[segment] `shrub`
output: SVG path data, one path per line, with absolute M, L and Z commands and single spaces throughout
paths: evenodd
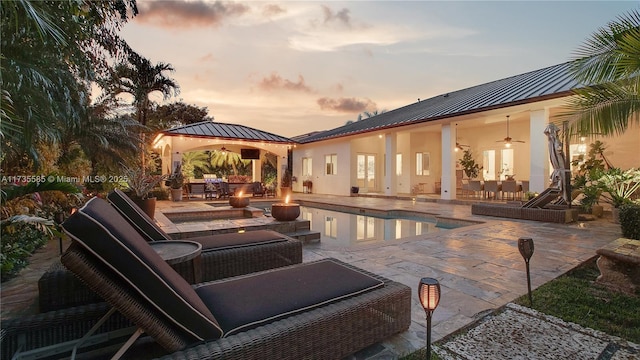
M 620 206 L 619 211 L 619 220 L 621 225 L 622 235 L 626 238 L 640 240 L 640 204 L 636 203 L 633 203 Z
M 14 276 L 29 263 L 27 260 L 35 250 L 47 243 L 50 235 L 33 225 L 26 223 L 13 223 L 2 227 L 2 242 L 0 248 L 0 275 L 3 282 Z

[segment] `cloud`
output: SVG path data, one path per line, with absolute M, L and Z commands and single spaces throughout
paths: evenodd
M 306 92 L 308 93 L 313 91 L 310 87 L 305 84 L 304 76 L 298 74 L 298 78 L 297 82 L 282 78 L 280 75 L 274 72 L 269 76 L 262 79 L 259 83 L 260 89 L 267 91 L 272 91 L 281 89 L 299 92 Z
M 350 9 L 344 8 L 337 12 L 335 12 L 325 5 L 322 5 L 324 16 L 324 24 L 339 24 L 351 28 Z
M 139 1 L 138 6 L 140 11 L 136 19 L 141 22 L 150 24 L 165 28 L 185 28 L 209 26 L 220 26 L 228 17 L 239 17 L 251 10 L 246 5 L 228 2 L 216 1 L 212 3 L 201 1 L 191 1 L 187 2 L 173 1 Z
M 270 17 L 277 16 L 283 14 L 287 12 L 286 9 L 283 8 L 278 5 L 272 4 L 268 4 L 263 7 L 263 12 L 262 10 L 263 15 L 270 18 Z
M 343 98 L 334 99 L 325 97 L 317 99 L 317 102 L 322 110 L 331 110 L 339 112 L 352 113 L 357 113 L 365 111 L 375 109 L 377 105 L 369 99 Z

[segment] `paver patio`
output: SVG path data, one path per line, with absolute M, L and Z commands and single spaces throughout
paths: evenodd
M 535 252 L 531 260 L 532 287 L 535 288 L 565 273 L 579 264 L 595 256 L 597 250 L 620 236 L 620 226 L 611 222 L 609 217 L 586 223 L 555 224 L 477 216 L 472 215 L 469 202 L 446 203 L 367 197 L 343 197 L 309 194 L 294 194 L 297 199 L 341 205 L 384 210 L 411 210 L 437 214 L 441 216 L 479 221 L 483 223 L 447 231 L 391 241 L 343 248 L 324 243 L 304 245 L 303 252 L 305 262 L 327 257 L 333 257 L 407 285 L 413 289 L 412 324 L 409 330 L 359 354 L 356 358 L 394 358 L 423 347 L 425 343 L 425 314 L 418 301 L 417 288 L 420 277 L 432 277 L 438 279 L 442 287 L 441 301 L 433 316 L 433 342 L 475 321 L 487 312 L 503 306 L 526 292 L 527 288 L 524 262 L 517 248 L 518 237 L 532 237 L 535 244 Z M 47 249 L 40 250 L 27 270 L 17 278 L 2 284 L 2 319 L 37 311 L 37 280 L 52 261 L 57 261 L 57 242 L 49 244 Z M 185 201 L 176 203 L 158 202 L 158 212 L 175 207 L 205 207 L 204 201 Z

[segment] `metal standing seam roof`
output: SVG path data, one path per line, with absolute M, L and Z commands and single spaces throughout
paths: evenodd
M 162 134 L 170 136 L 215 137 L 229 139 L 234 139 L 252 141 L 264 141 L 282 143 L 294 143 L 294 141 L 288 138 L 242 125 L 223 123 L 208 121 L 203 121 L 196 123 L 182 126 L 163 131 Z
M 565 96 L 572 90 L 583 86 L 572 78 L 569 71 L 572 62 L 564 63 L 476 86 L 437 96 L 368 118 L 333 129 L 321 132 L 299 139 L 299 143 L 307 143 L 335 138 L 387 128 L 424 122 L 518 104 Z

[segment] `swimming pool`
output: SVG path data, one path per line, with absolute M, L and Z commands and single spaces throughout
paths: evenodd
M 341 211 L 305 206 L 300 206 L 301 214 L 299 218 L 310 221 L 312 230 L 320 232 L 322 244 L 341 246 L 347 246 L 391 241 L 403 238 L 433 233 L 453 228 L 458 226 L 445 226 L 438 224 L 435 217 L 429 217 L 413 215 L 409 213 L 396 212 L 391 214 L 387 212 L 374 215 L 368 214 L 364 211 L 360 214 L 356 212 L 360 210 Z

